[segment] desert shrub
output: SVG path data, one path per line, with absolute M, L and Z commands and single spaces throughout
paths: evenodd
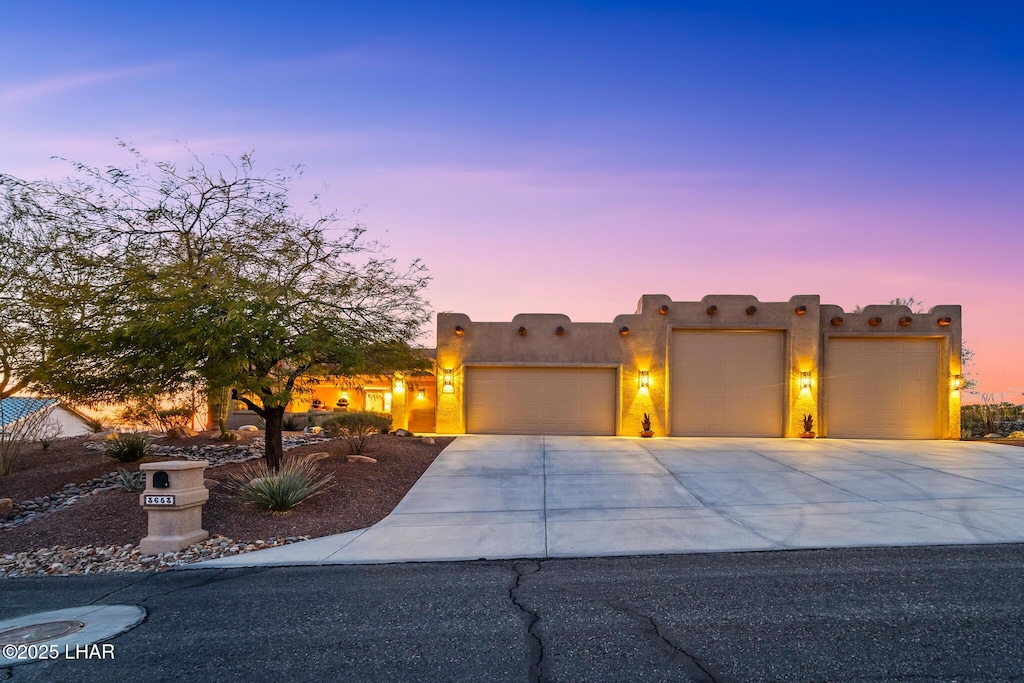
M 146 482 L 145 473 L 141 471 L 130 471 L 122 468 L 118 468 L 114 483 L 120 489 L 127 492 L 138 493 L 144 491 L 146 486 Z
M 337 415 L 323 422 L 323 431 L 332 438 L 341 438 L 348 444 L 351 454 L 362 454 L 371 435 L 379 433 L 387 433 L 390 429 L 392 420 L 390 416 L 371 412 L 350 412 Z
M 283 419 L 282 427 L 283 431 L 300 431 L 299 422 L 293 417 L 290 416 Z
M 104 450 L 106 455 L 120 462 L 136 462 L 148 455 L 151 445 L 150 439 L 147 435 L 140 433 L 122 432 L 104 443 Z
M 275 512 L 285 512 L 309 498 L 322 492 L 328 488 L 333 480 L 333 475 L 321 473 L 314 461 L 304 458 L 286 460 L 277 471 L 271 470 L 263 459 L 243 466 L 242 470 L 228 478 L 227 487 L 234 492 L 236 499 Z

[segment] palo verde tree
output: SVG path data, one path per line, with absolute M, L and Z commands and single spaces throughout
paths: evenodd
M 131 167 L 96 168 L 75 162 L 73 175 L 62 183 L 4 180 L 44 241 L 57 245 L 63 267 L 90 278 L 82 289 L 55 282 L 46 296 L 38 295 L 44 309 L 75 312 L 55 317 L 54 340 L 40 384 L 60 394 L 84 400 L 125 401 L 184 390 L 234 388 L 237 397 L 266 421 L 266 460 L 277 469 L 283 456 L 281 433 L 285 408 L 302 386 L 325 376 L 412 369 L 423 363 L 409 347 L 428 315 L 421 295 L 428 278 L 419 261 L 401 270 L 376 242 L 366 241 L 361 224 L 344 225 L 333 213 L 308 217 L 296 208 L 291 197 L 291 177 L 279 172 L 259 176 L 248 153 L 235 162 L 222 157 L 212 169 L 191 152 L 188 165 L 150 161 L 129 145 L 121 143 L 135 160 Z

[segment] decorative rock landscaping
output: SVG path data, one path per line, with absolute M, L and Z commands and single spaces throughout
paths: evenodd
M 250 552 L 307 540 L 309 536 L 302 536 L 256 541 L 249 543 L 239 543 L 228 538 L 216 535 L 201 543 L 195 544 L 179 552 L 156 555 L 143 555 L 137 545 L 109 546 L 100 547 L 90 546 L 75 548 L 58 547 L 14 554 L 0 555 L 0 578 L 54 575 L 72 575 L 96 573 L 145 571 L 165 571 L 180 565 Z
M 43 517 L 74 503 L 82 496 L 92 495 L 116 487 L 117 472 L 110 472 L 81 484 L 70 483 L 65 485 L 61 491 L 33 499 L 13 503 L 11 512 L 5 518 L 0 515 L 0 529 L 11 528 Z M 261 458 L 264 452 L 263 437 L 257 437 L 247 444 L 230 443 L 188 447 L 154 444 L 151 448 L 152 455 L 190 460 L 207 460 L 211 468 Z M 285 451 L 310 444 L 329 441 L 329 438 L 309 435 L 283 437 L 283 446 Z M 105 448 L 103 442 L 89 441 L 84 444 L 85 449 L 101 451 Z

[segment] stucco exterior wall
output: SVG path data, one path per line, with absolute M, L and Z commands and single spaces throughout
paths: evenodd
M 959 306 L 936 306 L 927 314 L 915 316 L 903 306 L 871 306 L 859 314 L 849 314 L 834 306 L 822 306 L 818 295 L 798 295 L 784 302 L 762 302 L 748 295 L 709 295 L 696 302 L 678 302 L 665 295 L 643 295 L 634 314 L 621 314 L 608 323 L 575 323 L 562 314 L 520 314 L 508 322 L 475 322 L 462 313 L 440 313 L 437 322 L 436 430 L 441 433 L 465 433 L 465 369 L 475 366 L 538 367 L 614 367 L 618 374 L 617 435 L 637 435 L 644 412 L 651 416 L 653 429 L 658 435 L 672 434 L 670 385 L 672 336 L 676 330 L 776 330 L 784 333 L 786 371 L 784 436 L 798 436 L 802 431 L 802 416 L 809 413 L 821 428 L 821 369 L 826 341 L 835 335 L 941 337 L 943 386 L 949 386 L 951 376 L 960 374 L 961 319 Z M 950 426 L 944 438 L 959 438 L 959 392 L 952 392 L 944 404 L 943 421 Z M 649 388 L 640 388 L 640 372 L 649 372 Z M 801 387 L 802 373 L 808 373 L 810 387 Z M 910 325 L 901 325 L 899 320 L 909 315 L 915 319 Z M 830 322 L 837 316 L 844 320 L 839 327 Z M 881 317 L 881 325 L 871 325 L 869 319 Z M 446 388 L 445 371 L 450 371 L 451 383 Z M 948 324 L 939 325 L 937 319 L 948 319 Z

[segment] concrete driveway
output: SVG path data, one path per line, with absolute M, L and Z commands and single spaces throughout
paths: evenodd
M 462 436 L 447 447 L 389 516 L 371 528 L 199 564 L 191 567 L 371 563 L 413 561 L 592 556 L 818 548 L 1024 542 L 1024 448 L 975 442 L 919 441 L 677 438 L 484 436 Z

